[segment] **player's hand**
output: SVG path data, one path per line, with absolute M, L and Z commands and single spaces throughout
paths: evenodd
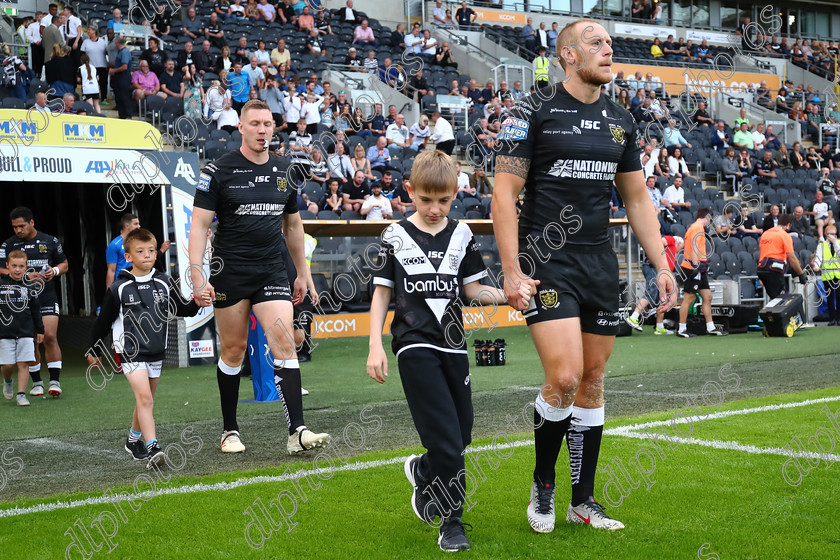
M 297 305 L 301 303 L 306 292 L 307 288 L 307 280 L 301 276 L 297 276 L 293 288 L 292 301 L 293 305 Z
M 527 292 L 531 295 L 536 295 L 537 291 L 536 287 L 541 281 L 530 278 L 510 278 L 508 274 L 504 274 L 504 291 L 507 302 L 510 306 L 519 311 L 523 311 L 527 309 L 530 300 L 524 300 L 520 291 L 524 285 Z
M 370 351 L 369 354 L 366 367 L 368 375 L 377 382 L 384 383 L 388 375 L 388 361 L 383 347 L 380 344 L 380 346 Z
M 307 287 L 311 302 L 313 306 L 317 306 L 319 297 L 317 290 L 315 289 L 314 282 L 310 273 L 307 279 Z
M 35 340 L 36 344 L 40 344 L 43 343 L 44 339 L 44 334 L 37 334 L 35 338 Z
M 209 282 L 205 282 L 203 287 L 199 290 L 193 293 L 193 300 L 201 307 L 207 307 L 211 305 L 214 300 L 215 302 L 216 296 L 213 286 Z
M 673 307 L 676 303 L 678 291 L 675 278 L 673 274 L 670 270 L 662 269 L 657 273 L 656 281 L 659 289 L 660 299 L 659 311 L 664 312 Z

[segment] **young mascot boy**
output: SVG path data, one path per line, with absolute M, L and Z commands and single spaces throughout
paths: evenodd
M 10 252 L 6 263 L 10 274 L 0 277 L 0 363 L 3 367 L 4 387 L 4 396 L 8 399 L 13 399 L 12 365 L 17 364 L 18 380 L 17 405 L 22 406 L 30 405 L 25 393 L 29 378 L 29 363 L 34 361 L 34 344 L 43 342 L 44 329 L 37 297 L 37 285 L 24 283 L 23 277 L 27 268 L 27 256 L 22 250 L 15 250 Z
M 129 232 L 124 242 L 126 260 L 132 265 L 131 270 L 121 270 L 116 279 L 109 287 L 102 303 L 100 313 L 92 332 L 87 357 L 90 364 L 101 367 L 100 359 L 96 355 L 108 350 L 101 343 L 111 327 L 114 340 L 113 345 L 120 359 L 120 366 L 134 393 L 136 402 L 130 432 L 124 448 L 136 460 L 148 459 L 148 468 L 159 466 L 164 460 L 164 454 L 157 440 L 153 415 L 153 399 L 158 384 L 166 348 L 169 320 L 175 316 L 194 316 L 201 308 L 192 300 L 186 302 L 181 299 L 177 284 L 166 275 L 153 269 L 157 253 L 157 243 L 153 233 L 141 228 Z M 145 437 L 145 447 L 140 441 L 141 436 Z
M 457 191 L 457 172 L 451 159 L 441 151 L 426 151 L 416 157 L 409 192 L 418 210 L 410 217 L 390 226 L 383 234 L 379 265 L 383 266 L 374 275 L 375 290 L 371 307 L 371 333 L 367 372 L 377 382 L 384 383 L 388 373 L 388 363 L 381 336 L 391 295 L 395 291 L 396 309 L 391 327 L 393 351 L 397 358 L 400 376 L 413 421 L 427 453 L 409 457 L 405 463 L 405 473 L 414 490 L 411 500 L 413 510 L 420 519 L 430 524 L 441 516 L 438 544 L 443 551 L 469 550 L 462 519 L 465 484 L 463 451 L 471 441 L 473 418 L 468 361 L 459 297 L 483 304 L 504 304 L 506 300 L 501 290 L 478 284 L 487 273 L 469 226 L 446 217 Z M 529 287 L 522 282 L 522 298 L 530 298 Z M 442 497 L 441 487 L 448 495 Z

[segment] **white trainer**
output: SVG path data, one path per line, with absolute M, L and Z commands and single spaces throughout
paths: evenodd
M 43 396 L 44 394 L 44 388 L 43 383 L 35 383 L 31 389 L 29 394 L 32 396 Z
M 611 518 L 604 513 L 603 506 L 590 497 L 586 502 L 575 507 L 570 504 L 567 513 L 566 521 L 570 523 L 587 524 L 594 528 L 611 530 L 613 531 L 622 529 L 625 527 L 623 523 Z
M 309 449 L 324 447 L 328 444 L 331 439 L 330 435 L 326 433 L 315 434 L 305 426 L 299 426 L 294 434 L 290 435 L 287 444 L 287 450 L 289 454 L 295 454 L 300 453 Z
M 221 451 L 225 453 L 239 453 L 245 451 L 245 447 L 240 438 L 239 431 L 226 431 L 222 433 L 221 444 Z
M 528 520 L 533 530 L 539 533 L 549 533 L 553 531 L 555 526 L 555 510 L 554 506 L 555 498 L 555 483 L 549 483 L 543 484 L 533 480 L 532 484 L 529 504 L 527 510 L 527 514 Z

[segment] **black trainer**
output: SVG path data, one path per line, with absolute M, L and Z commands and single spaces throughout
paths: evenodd
M 131 442 L 127 439 L 124 448 L 128 453 L 132 455 L 133 459 L 136 461 L 147 459 L 149 455 L 148 451 L 145 445 L 141 441 Z
M 404 464 L 404 471 L 407 478 L 413 487 L 413 491 L 411 499 L 412 508 L 417 516 L 423 521 L 431 525 L 438 514 L 438 508 L 434 501 L 430 496 L 431 492 L 423 492 L 428 488 L 428 484 L 422 480 L 418 472 L 420 457 L 415 455 L 410 455 L 406 460 Z
M 686 338 L 693 338 L 697 336 L 697 335 L 686 330 L 687 331 L 681 331 L 677 332 L 677 336 L 679 337 Z
M 160 466 L 165 463 L 165 455 L 163 451 L 159 445 L 156 442 L 148 451 L 148 457 L 149 459 L 147 467 L 150 471 L 153 467 Z
M 452 518 L 444 519 L 439 534 L 438 543 L 441 550 L 447 552 L 458 552 L 470 549 L 470 544 L 465 533 L 465 529 L 471 531 L 473 526 L 462 522 L 461 518 L 454 517 Z
M 709 331 L 707 331 L 707 335 L 716 336 L 727 336 L 728 332 L 716 326 L 713 330 Z

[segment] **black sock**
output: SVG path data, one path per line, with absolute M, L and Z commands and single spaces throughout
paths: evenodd
M 29 374 L 33 382 L 33 384 L 43 383 L 41 378 L 40 371 L 40 367 L 38 371 L 34 371 L 30 370 Z
M 297 359 L 292 360 L 285 360 L 283 368 L 276 365 L 274 369 L 275 375 L 275 383 L 283 407 L 287 422 L 290 435 L 294 434 L 298 427 L 304 425 L 303 414 L 303 409 L 301 389 L 301 376 Z M 285 367 L 292 364 L 295 367 Z
M 555 466 L 562 444 L 563 438 L 569 427 L 571 416 L 559 421 L 550 421 L 543 418 L 536 408 L 534 413 L 535 429 L 535 444 L 536 464 L 534 472 L 534 479 L 544 484 L 555 482 Z
M 239 392 L 240 378 L 238 374 L 234 375 L 226 375 L 217 365 L 217 380 L 219 389 L 222 413 L 223 417 L 224 431 L 238 431 L 238 426 L 236 416 Z
M 50 377 L 50 381 L 59 381 L 60 374 L 61 372 L 61 368 L 52 367 L 48 368 L 48 369 Z
M 572 492 L 572 506 L 577 506 L 586 501 L 590 496 L 594 496 L 594 486 L 603 428 L 603 407 L 593 415 L 597 416 L 600 412 L 600 417 L 594 421 L 590 419 L 582 420 L 578 418 L 578 414 L 590 414 L 599 409 L 582 409 L 575 407 L 567 435 L 567 444 L 569 448 L 570 457 Z

